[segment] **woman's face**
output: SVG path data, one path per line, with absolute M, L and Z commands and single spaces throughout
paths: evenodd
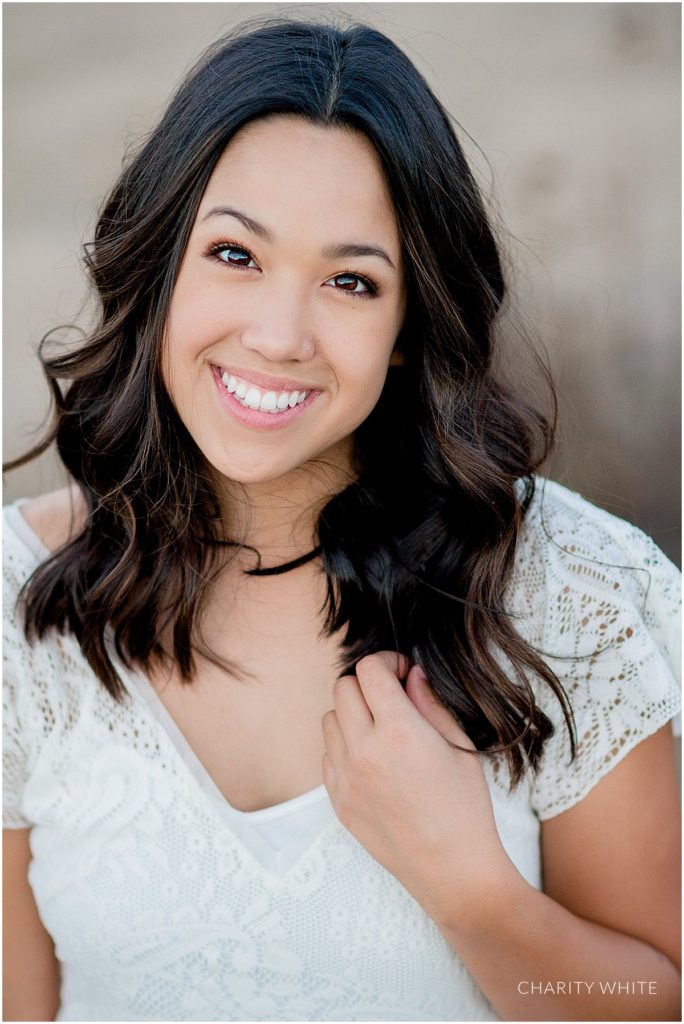
M 318 127 L 298 117 L 280 115 L 249 124 L 234 136 L 219 160 L 203 196 L 172 297 L 163 362 L 164 380 L 177 412 L 209 463 L 223 476 L 246 484 L 276 480 L 320 456 L 348 466 L 351 435 L 370 413 L 380 396 L 405 308 L 399 237 L 391 202 L 376 153 L 364 135 L 347 129 Z

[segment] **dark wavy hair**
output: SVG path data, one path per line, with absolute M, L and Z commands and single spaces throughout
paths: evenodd
M 47 358 L 41 345 L 40 358 L 54 397 L 55 422 L 39 445 L 6 468 L 22 465 L 55 443 L 61 460 L 83 495 L 88 515 L 82 530 L 35 570 L 22 592 L 26 636 L 31 643 L 52 628 L 73 633 L 95 674 L 117 701 L 126 693 L 108 651 L 107 630 L 124 665 L 144 668 L 174 660 L 187 684 L 194 678 L 197 652 L 225 665 L 202 641 L 201 620 L 208 584 L 227 562 L 220 507 L 205 459 L 181 422 L 162 382 L 161 349 L 172 292 L 202 194 L 226 143 L 246 123 L 274 114 L 295 114 L 321 126 L 349 126 L 364 134 L 377 150 L 396 212 L 407 280 L 408 309 L 397 343 L 405 365 L 391 368 L 379 403 L 355 434 L 356 479 L 327 503 L 316 524 L 328 586 L 323 628 L 330 634 L 344 629 L 340 674 L 350 672 L 363 656 L 384 648 L 404 651 L 423 667 L 438 697 L 458 718 L 479 752 L 506 751 L 513 789 L 529 763 L 535 770 L 554 725 L 537 705 L 529 679 L 535 675 L 552 688 L 561 704 L 575 754 L 571 707 L 559 681 L 540 655 L 516 632 L 503 604 L 518 539 L 534 489 L 534 474 L 552 447 L 553 425 L 498 382 L 494 369 L 496 321 L 506 294 L 500 256 L 479 191 L 443 106 L 403 51 L 379 31 L 363 25 L 338 26 L 272 18 L 224 37 L 207 51 L 181 84 L 160 122 L 128 162 L 101 212 L 84 260 L 102 306 L 97 326 L 79 348 Z M 164 649 L 160 637 L 172 625 L 173 652 Z

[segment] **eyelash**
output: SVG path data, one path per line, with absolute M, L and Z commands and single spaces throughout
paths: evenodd
M 256 263 L 255 258 L 251 252 L 242 245 L 229 241 L 224 241 L 214 244 L 207 249 L 206 256 L 224 266 L 232 266 L 240 270 L 256 268 L 244 267 L 221 258 L 220 253 L 227 249 L 233 249 L 245 254 Z M 378 294 L 379 288 L 371 279 L 350 270 L 345 270 L 334 275 L 330 280 L 342 277 L 351 277 L 363 283 L 368 290 L 364 292 L 354 292 L 341 288 L 336 289 L 344 292 L 354 298 L 361 299 L 372 299 Z

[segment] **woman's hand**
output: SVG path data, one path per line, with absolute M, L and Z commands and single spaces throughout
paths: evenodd
M 391 872 L 436 921 L 443 906 L 472 905 L 516 872 L 501 843 L 495 823 L 490 795 L 479 757 L 453 748 L 451 742 L 472 750 L 476 748 L 452 715 L 436 698 L 419 666 L 409 669 L 405 692 L 400 682 L 409 668 L 408 658 L 392 651 L 365 656 L 357 665 L 357 674 L 338 678 L 333 690 L 335 707 L 323 716 L 322 727 L 326 748 L 322 761 L 324 782 L 338 818 L 376 860 Z

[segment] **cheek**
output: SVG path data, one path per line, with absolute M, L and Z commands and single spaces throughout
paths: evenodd
M 172 396 L 179 396 L 185 390 L 196 384 L 198 376 L 204 369 L 203 355 L 211 344 L 221 337 L 226 325 L 218 317 L 210 305 L 196 298 L 185 301 L 173 301 L 169 312 L 162 358 L 162 372 L 167 388 Z
M 166 388 L 172 400 L 179 410 L 187 404 L 187 391 L 193 386 L 192 375 L 197 356 L 202 347 L 202 324 L 200 316 L 193 317 L 191 307 L 186 304 L 173 301 L 169 313 L 162 350 L 161 371 Z
M 376 403 L 382 391 L 386 378 L 394 340 L 380 339 L 376 337 L 367 337 L 364 344 L 355 344 L 351 350 L 347 348 L 338 362 L 337 375 L 340 390 L 344 392 L 345 404 L 350 411 L 369 413 Z
M 167 330 L 171 351 L 177 359 L 184 359 L 191 357 L 212 342 L 223 337 L 230 328 L 231 317 L 227 314 L 225 295 L 221 289 L 210 285 L 199 275 L 186 268 L 181 271 L 175 287 L 170 305 Z
M 183 419 L 182 412 L 184 405 L 181 383 L 186 376 L 183 372 L 182 366 L 179 366 L 176 354 L 167 334 L 163 345 L 161 363 L 161 374 L 163 383 L 169 398 Z

